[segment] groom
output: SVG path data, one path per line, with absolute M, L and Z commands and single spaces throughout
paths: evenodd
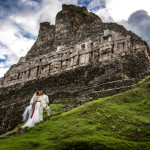
M 40 111 L 40 121 L 43 121 L 43 107 L 47 112 L 47 117 L 50 117 L 50 110 L 48 105 L 49 101 L 49 98 L 48 97 L 43 90 L 41 92 L 40 90 L 41 97 L 40 95 L 41 100 Z

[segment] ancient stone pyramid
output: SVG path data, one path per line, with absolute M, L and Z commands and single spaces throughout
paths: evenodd
M 50 22 L 44 22 L 40 24 L 39 34 L 35 43 L 25 57 L 20 58 L 19 62 L 11 67 L 4 77 L 0 79 L 0 128 L 1 134 L 12 129 L 18 125 L 22 119 L 22 113 L 28 104 L 31 97 L 36 90 L 44 89 L 47 93 L 52 103 L 62 101 L 65 99 L 70 99 L 70 106 L 65 109 L 70 109 L 83 103 L 86 101 L 95 99 L 99 97 L 103 97 L 125 91 L 131 88 L 135 83 L 149 74 L 150 54 L 149 48 L 146 42 L 133 33 L 126 30 L 123 26 L 113 23 L 102 23 L 102 20 L 95 14 L 87 11 L 86 7 L 80 7 L 72 5 L 62 5 L 62 11 L 58 12 L 55 25 L 50 25 Z

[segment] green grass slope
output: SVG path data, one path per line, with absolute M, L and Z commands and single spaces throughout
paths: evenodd
M 70 111 L 54 117 L 52 117 L 47 121 L 40 124 L 31 129 L 26 129 L 25 133 L 8 138 L 0 140 L 0 149 L 5 150 L 13 150 L 36 149 L 36 150 L 40 149 L 45 150 L 43 149 L 57 150 L 61 149 L 66 150 L 82 150 L 113 149 L 122 150 L 126 149 L 141 150 L 150 150 L 150 76 L 138 83 L 132 90 L 113 96 L 105 98 L 101 98 L 97 100 L 90 102 L 86 103 L 83 105 Z M 57 111 L 56 107 L 54 111 Z

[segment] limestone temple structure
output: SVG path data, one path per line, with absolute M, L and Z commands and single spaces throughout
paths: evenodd
M 93 63 L 103 63 L 108 61 L 111 59 L 121 60 L 120 61 L 122 69 L 122 74 L 126 79 L 130 78 L 123 70 L 123 65 L 125 56 L 135 53 L 142 52 L 149 61 L 148 51 L 144 43 L 132 43 L 132 36 L 134 36 L 127 32 L 125 36 L 123 33 L 114 29 L 110 29 L 105 23 L 106 29 L 99 32 L 95 29 L 89 28 L 90 35 L 85 36 L 83 25 L 85 21 L 90 24 L 95 23 L 97 28 L 99 27 L 101 29 L 102 22 L 100 18 L 94 14 L 87 11 L 86 7 L 79 7 L 63 5 L 62 11 L 57 14 L 56 19 L 56 26 L 52 25 L 48 22 L 40 23 L 40 29 L 38 39 L 31 49 L 25 57 L 20 58 L 19 62 L 11 67 L 4 77 L 0 79 L 0 87 L 9 86 L 16 83 L 20 83 L 39 78 L 46 77 L 64 72 L 64 71 L 73 69 Z M 75 39 L 74 36 L 69 35 L 71 30 L 75 35 Z
M 125 55 L 138 51 L 145 50 L 145 46 L 143 45 L 136 45 L 135 47 L 131 47 L 130 36 L 131 35 L 125 36 L 127 37 L 122 36 L 119 32 L 112 31 L 108 29 L 103 31 L 104 32 L 92 39 L 88 38 L 74 45 L 70 45 L 70 46 L 63 45 L 57 46 L 56 50 L 53 52 L 47 52 L 49 53 L 39 55 L 32 58 L 26 59 L 29 57 L 22 57 L 17 64 L 12 66 L 10 69 L 1 80 L 1 87 L 5 86 L 9 86 L 13 84 L 21 82 L 25 82 L 38 78 L 47 77 L 53 75 L 58 74 L 67 70 L 75 69 L 76 68 L 87 65 L 91 63 L 96 63 L 100 62 L 102 63 L 111 59 L 115 59 L 120 60 L 121 64 L 123 64 L 123 60 L 122 60 Z M 124 78 L 130 78 L 125 74 L 123 74 Z M 50 24 L 46 22 L 41 25 L 46 24 L 50 26 Z
M 35 90 L 41 89 L 45 89 L 52 103 L 61 101 L 64 99 L 70 99 L 74 107 L 79 105 L 86 101 L 95 99 L 101 97 L 109 96 L 129 89 L 137 82 L 149 74 L 150 68 L 150 51 L 146 42 L 130 31 L 128 31 L 122 26 L 115 23 L 103 23 L 99 17 L 93 13 L 87 11 L 86 7 L 80 7 L 72 5 L 62 5 L 62 10 L 57 14 L 55 26 L 47 22 L 40 23 L 40 26 L 38 38 L 25 57 L 20 58 L 19 62 L 11 67 L 4 76 L 0 80 L 0 130 L 2 134 L 12 129 L 21 122 L 22 118 L 21 115 L 28 103 Z

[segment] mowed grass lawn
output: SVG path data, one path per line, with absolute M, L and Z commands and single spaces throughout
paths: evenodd
M 52 117 L 48 120 L 38 125 L 31 129 L 27 129 L 22 135 L 17 135 L 10 138 L 2 139 L 0 141 L 0 149 L 5 150 L 19 150 L 34 149 L 38 150 L 42 149 L 59 150 L 85 150 L 110 149 L 125 150 L 123 149 L 132 150 L 150 150 L 150 76 L 149 76 L 137 84 L 134 88 L 126 92 L 109 97 L 101 98 L 91 102 L 88 102 L 83 105 L 65 113 Z M 51 106 L 51 111 L 57 112 L 61 112 L 62 105 L 58 104 L 59 110 L 56 105 Z

